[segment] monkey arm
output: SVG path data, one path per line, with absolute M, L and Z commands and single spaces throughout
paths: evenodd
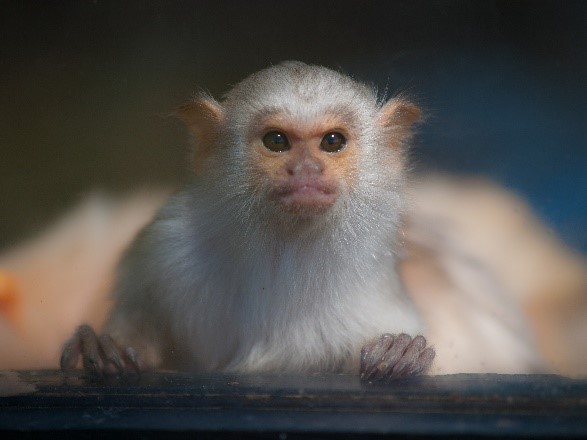
M 166 330 L 161 323 L 165 321 L 154 297 L 160 273 L 146 271 L 151 254 L 144 249 L 143 240 L 138 240 L 127 252 L 120 265 L 117 282 L 114 291 L 115 304 L 103 329 L 103 333 L 99 333 L 87 324 L 80 325 L 63 346 L 60 363 L 63 370 L 76 368 L 80 358 L 84 369 L 89 372 L 96 373 L 135 372 L 144 369 L 161 367 L 164 349 L 170 345 Z M 148 239 L 148 230 L 139 234 Z

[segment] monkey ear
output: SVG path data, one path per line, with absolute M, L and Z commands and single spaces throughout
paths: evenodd
M 379 124 L 389 130 L 395 141 L 399 142 L 400 144 L 409 138 L 411 131 L 413 125 L 421 119 L 421 109 L 416 105 L 401 98 L 395 98 L 387 102 L 379 111 Z
M 182 105 L 177 109 L 176 114 L 186 125 L 190 131 L 194 139 L 195 147 L 193 158 L 193 169 L 197 171 L 213 149 L 217 139 L 221 125 L 224 119 L 224 111 L 218 102 L 209 96 L 203 95 Z

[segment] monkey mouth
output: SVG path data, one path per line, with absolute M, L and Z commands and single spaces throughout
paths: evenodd
M 322 182 L 311 180 L 301 180 L 289 182 L 276 188 L 273 194 L 273 199 L 287 211 L 291 213 L 303 215 L 314 215 L 321 214 L 328 210 L 336 201 L 337 197 L 335 186 Z

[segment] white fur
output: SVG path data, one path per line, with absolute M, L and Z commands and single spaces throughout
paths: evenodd
M 228 128 L 221 132 L 207 171 L 169 202 L 139 238 L 122 265 L 116 294 L 119 301 L 105 330 L 124 343 L 135 346 L 152 365 L 208 371 L 347 371 L 357 368 L 361 345 L 385 332 L 419 334 L 422 330 L 417 314 L 403 292 L 395 267 L 396 232 L 403 204 L 401 194 L 403 177 L 399 168 L 389 167 L 389 157 L 400 153 L 383 143 L 383 131 L 375 118 L 380 107 L 372 90 L 336 72 L 299 63 L 288 63 L 254 74 L 230 92 L 223 103 Z M 273 112 L 286 112 L 294 119 L 312 118 L 333 110 L 348 113 L 348 121 L 358 132 L 356 148 L 361 149 L 359 173 L 352 187 L 343 183 L 336 204 L 318 218 L 293 218 L 266 200 L 266 188 L 253 185 L 254 168 L 248 159 L 246 139 L 256 116 Z

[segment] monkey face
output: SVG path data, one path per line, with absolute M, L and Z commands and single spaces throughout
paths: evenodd
M 331 209 L 353 184 L 356 168 L 357 151 L 356 138 L 350 125 L 335 115 L 326 115 L 316 118 L 301 120 L 285 112 L 278 112 L 264 116 L 250 133 L 248 141 L 250 152 L 249 166 L 253 169 L 251 176 L 251 185 L 264 192 L 268 200 L 280 209 L 292 215 L 305 217 L 321 215 Z

